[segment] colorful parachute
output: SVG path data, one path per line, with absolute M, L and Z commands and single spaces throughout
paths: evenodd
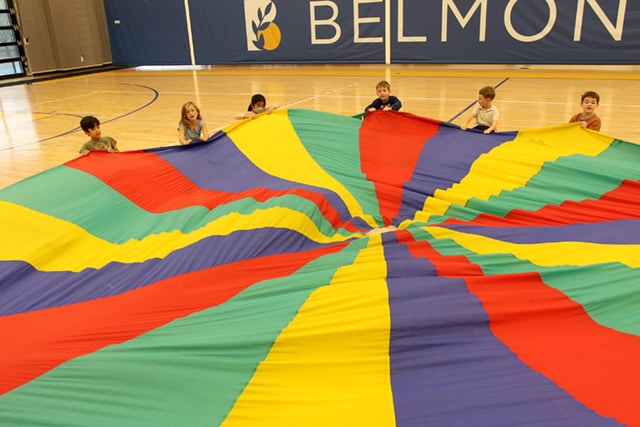
M 406 113 L 374 112 L 361 119 L 293 108 L 231 125 L 205 143 L 114 154 L 94 152 L 0 190 L 0 426 L 14 426 L 350 426 L 640 426 L 640 146 L 583 129 L 578 124 L 487 135 Z

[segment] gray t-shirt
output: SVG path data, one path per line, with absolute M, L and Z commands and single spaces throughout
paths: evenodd
M 81 148 L 79 152 L 81 153 L 86 150 L 89 151 L 107 151 L 115 149 L 118 142 L 111 137 L 106 136 L 96 140 L 92 139 L 85 143 Z
M 202 128 L 206 122 L 203 120 L 198 120 L 195 129 L 191 129 L 190 127 L 185 127 L 181 122 L 178 129 L 185 128 L 184 138 L 186 141 L 191 140 L 199 141 L 201 136 Z

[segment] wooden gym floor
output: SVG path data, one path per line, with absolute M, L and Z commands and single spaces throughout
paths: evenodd
M 195 67 L 145 67 L 114 70 L 43 81 L 29 81 L 0 87 L 0 117 L 3 127 L 0 136 L 0 189 L 32 175 L 60 164 L 77 156 L 79 148 L 88 138 L 79 128 L 80 117 L 91 114 L 101 119 L 102 134 L 114 137 L 122 151 L 176 144 L 181 104 L 191 100 L 199 106 L 211 134 L 234 121 L 233 116 L 246 110 L 251 94 L 264 93 L 269 104 L 278 103 L 283 108 L 310 109 L 351 116 L 360 113 L 375 97 L 375 84 L 382 79 L 390 81 L 393 93 L 403 101 L 402 111 L 460 124 L 477 97 L 477 89 L 486 85 L 497 87 L 495 103 L 500 111 L 499 131 L 516 130 L 557 125 L 567 122 L 570 116 L 580 111 L 580 95 L 587 90 L 597 90 L 601 98 L 598 113 L 603 123 L 601 132 L 626 141 L 640 143 L 640 131 L 635 121 L 640 115 L 640 65 L 597 66 L 507 65 L 251 65 Z

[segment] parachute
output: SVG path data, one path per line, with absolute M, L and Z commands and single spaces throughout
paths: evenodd
M 203 143 L 118 153 L 94 152 L 33 176 L 0 191 L 0 426 L 13 426 L 488 426 L 640 426 L 640 337 L 640 146 L 572 125 L 485 134 L 403 112 L 372 112 L 361 118 L 291 108 L 233 123 Z

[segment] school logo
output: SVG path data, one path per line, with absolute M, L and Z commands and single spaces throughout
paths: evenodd
M 280 29 L 274 22 L 276 15 L 276 7 L 272 0 L 244 0 L 245 20 L 247 39 L 247 47 L 248 51 L 273 50 L 279 46 L 281 39 L 281 34 Z

